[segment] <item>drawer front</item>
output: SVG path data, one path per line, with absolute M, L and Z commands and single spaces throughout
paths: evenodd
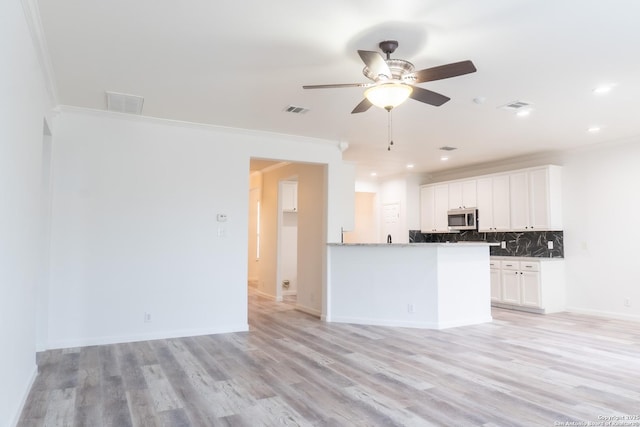
M 490 268 L 493 269 L 499 269 L 501 266 L 501 262 L 499 261 L 492 261 L 494 260 L 490 261 Z
M 501 267 L 502 269 L 511 270 L 519 270 L 520 268 L 520 262 L 516 261 L 501 261 Z
M 522 271 L 539 271 L 540 269 L 540 262 L 534 261 L 521 261 L 520 263 L 520 267 Z

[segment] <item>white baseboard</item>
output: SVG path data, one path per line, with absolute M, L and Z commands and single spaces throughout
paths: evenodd
M 283 300 L 282 296 L 278 297 L 275 296 L 261 291 L 260 290 L 256 290 L 256 294 L 257 294 L 262 297 L 278 302 L 282 302 Z
M 566 311 L 572 313 L 588 315 L 620 320 L 640 322 L 640 315 L 620 313 L 618 312 L 612 312 L 599 310 L 587 309 L 576 307 L 566 307 Z
M 90 346 L 95 345 L 103 345 L 123 343 L 153 340 L 177 338 L 206 335 L 210 335 L 237 332 L 245 332 L 249 330 L 248 323 L 235 325 L 225 325 L 217 328 L 199 329 L 192 329 L 168 331 L 163 331 L 141 334 L 137 334 L 117 336 L 90 337 L 68 340 L 62 340 L 50 342 L 48 349 L 59 349 Z
M 26 387 L 23 392 L 22 399 L 21 397 L 20 403 L 17 409 L 12 422 L 10 425 L 16 427 L 18 424 L 19 420 L 32 388 L 38 373 L 38 367 L 34 364 L 33 370 L 29 380 L 27 383 Z
M 322 318 L 322 312 L 319 310 L 301 305 L 297 304 L 295 306 L 296 311 L 297 310 L 306 313 L 319 318 Z
M 331 322 L 340 323 L 348 323 L 374 326 L 397 327 L 431 329 L 445 329 L 455 327 L 476 325 L 483 323 L 488 323 L 492 321 L 492 317 L 490 316 L 477 319 L 466 319 L 454 322 L 437 322 L 415 321 L 390 320 L 382 319 L 374 319 L 366 318 L 331 316 Z

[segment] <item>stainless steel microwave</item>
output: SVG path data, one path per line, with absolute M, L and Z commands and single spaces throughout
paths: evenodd
M 477 230 L 478 226 L 477 219 L 477 208 L 463 208 L 461 209 L 455 209 L 447 211 L 448 219 L 448 225 L 449 229 L 453 231 L 462 230 Z

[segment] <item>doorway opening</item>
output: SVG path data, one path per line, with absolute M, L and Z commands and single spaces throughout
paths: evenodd
M 250 166 L 248 244 L 248 290 L 250 297 L 254 296 L 295 305 L 296 309 L 320 317 L 322 310 L 323 286 L 323 275 L 326 253 L 326 212 L 327 166 L 323 164 L 297 163 L 260 159 L 251 159 Z

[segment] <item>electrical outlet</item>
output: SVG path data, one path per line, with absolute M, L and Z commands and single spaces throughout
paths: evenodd
M 412 304 L 408 304 L 407 307 L 407 312 L 410 313 L 414 313 L 414 305 Z
M 500 243 L 501 249 L 506 249 L 506 241 L 501 241 L 501 245 Z
M 625 298 L 624 299 L 624 306 L 626 307 L 630 307 L 631 305 L 630 300 L 631 299 L 627 297 Z
M 150 313 L 145 312 L 144 315 L 144 323 L 150 323 L 152 320 L 152 318 Z
M 553 241 L 548 241 L 547 246 L 549 250 L 553 250 L 554 246 Z

